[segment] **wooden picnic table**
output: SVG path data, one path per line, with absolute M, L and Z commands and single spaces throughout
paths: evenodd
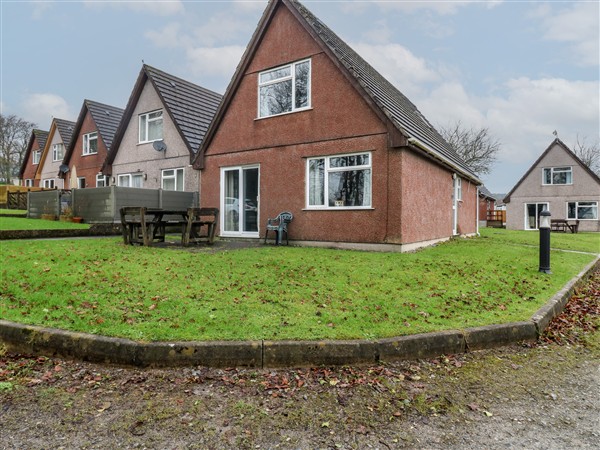
M 564 219 L 551 219 L 551 231 L 558 232 L 567 232 L 567 230 L 573 233 L 577 233 L 578 231 L 579 220 L 576 220 L 575 223 L 569 223 L 569 221 Z
M 209 243 L 213 244 L 218 217 L 218 208 L 203 208 L 169 209 L 141 207 L 124 207 L 120 209 L 122 234 L 125 244 L 138 244 L 149 246 L 155 241 L 164 242 L 167 226 L 181 226 L 181 244 L 186 246 L 193 242 L 199 242 L 205 239 Z M 203 227 L 207 228 L 206 234 L 200 233 Z

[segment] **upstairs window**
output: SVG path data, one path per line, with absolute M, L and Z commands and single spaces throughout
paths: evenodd
M 83 155 L 97 154 L 98 150 L 98 132 L 92 132 L 83 136 Z
M 52 147 L 53 161 L 62 161 L 62 160 L 64 156 L 64 145 L 62 144 L 54 144 Z
M 543 168 L 543 185 L 568 185 L 572 184 L 572 167 L 554 167 L 550 168 Z
M 371 206 L 371 153 L 363 153 L 353 155 L 333 156 L 307 159 L 307 184 L 308 208 L 366 208 Z
M 39 164 L 41 156 L 41 151 L 38 150 L 33 152 L 33 161 L 32 163 L 36 165 Z
M 598 202 L 567 202 L 567 219 L 574 220 L 598 220 Z
M 267 117 L 309 108 L 310 106 L 310 84 L 311 60 L 305 60 L 263 72 L 259 74 L 259 117 Z
M 139 143 L 151 142 L 163 139 L 163 114 L 162 110 L 156 111 L 139 115 Z

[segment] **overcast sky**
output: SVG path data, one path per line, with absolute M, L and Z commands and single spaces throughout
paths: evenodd
M 599 60 L 600 46 L 599 1 L 425 1 L 308 1 L 303 2 L 309 9 L 403 92 L 436 127 L 446 127 L 460 121 L 468 127 L 486 127 L 502 144 L 499 160 L 491 174 L 482 178 L 491 192 L 507 193 L 552 141 L 554 131 L 570 147 L 578 137 L 591 144 L 600 140 Z M 1 114 L 15 114 L 48 130 L 52 117 L 75 120 L 85 98 L 124 108 L 143 62 L 223 94 L 265 7 L 267 1 L 53 1 L 1 1 Z

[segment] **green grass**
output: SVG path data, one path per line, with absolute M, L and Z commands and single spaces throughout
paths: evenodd
M 551 233 L 551 247 L 554 248 L 566 250 L 591 252 L 596 254 L 600 253 L 600 233 L 582 232 L 576 234 L 568 233 L 557 233 Z M 495 243 L 503 242 L 509 245 L 528 245 L 539 246 L 539 231 L 515 231 L 502 229 L 486 228 L 482 228 L 480 231 L 482 237 L 486 238 Z
M 7 320 L 147 341 L 164 340 L 331 339 L 377 338 L 514 321 L 526 320 L 559 289 L 593 259 L 592 255 L 552 251 L 552 276 L 538 273 L 538 248 L 512 243 L 513 234 L 486 233 L 483 238 L 461 239 L 410 254 L 361 252 L 324 249 L 269 246 L 218 253 L 149 247 L 124 246 L 118 238 L 40 241 L 5 241 L 1 242 L 3 262 L 0 296 L 0 316 Z M 571 235 L 575 240 L 584 235 Z
M 16 214 L 25 215 L 27 214 L 27 210 L 22 210 L 8 209 L 0 208 L 0 215 L 5 214 Z
M 89 228 L 89 224 L 84 224 L 61 221 L 55 221 L 39 219 L 35 219 L 12 217 L 4 217 L 0 216 L 0 230 L 41 230 L 64 229 L 85 229 Z

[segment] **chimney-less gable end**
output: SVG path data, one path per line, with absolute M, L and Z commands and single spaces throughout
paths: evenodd
M 431 158 L 477 184 L 482 183 L 456 152 L 424 117 L 412 102 L 370 65 L 303 5 L 295 0 L 271 0 L 268 5 L 227 89 L 221 104 L 194 161 L 194 168 L 201 169 L 204 165 L 204 154 L 216 132 L 244 76 L 279 8 L 287 8 L 295 18 L 362 96 L 378 117 L 396 131 L 390 139 L 393 146 L 406 145 L 408 140 L 413 150 L 424 153 Z M 310 107 L 310 92 L 314 86 L 310 84 L 312 67 L 308 65 L 309 74 L 306 94 L 304 94 L 301 76 L 296 73 L 296 61 L 288 64 L 264 71 L 259 74 L 259 84 L 258 117 L 268 117 Z M 296 91 L 301 93 L 299 100 L 295 95 Z

